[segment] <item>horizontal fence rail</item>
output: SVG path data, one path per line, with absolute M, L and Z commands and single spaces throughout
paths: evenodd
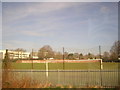
M 5 71 L 11 72 L 120 72 L 120 70 L 47 70 L 49 71 L 43 70 L 7 70 Z M 4 71 L 6 70 L 2 70 Z

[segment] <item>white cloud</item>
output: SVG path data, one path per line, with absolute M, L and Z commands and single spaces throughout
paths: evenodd
M 103 13 L 109 13 L 109 11 L 110 11 L 108 7 L 102 6 L 104 7 L 101 7 L 100 11 Z
M 30 3 L 32 4 L 29 3 L 25 5 L 24 4 L 22 8 L 22 4 L 21 7 L 11 8 L 8 7 L 7 4 L 5 4 L 3 5 L 4 9 L 3 7 L 3 13 L 4 15 L 3 14 L 4 19 L 6 19 L 7 24 L 8 22 L 12 22 L 16 20 L 19 20 L 26 17 L 30 15 L 40 15 L 45 13 L 49 13 L 50 12 L 59 10 L 63 9 L 76 5 L 78 5 L 78 3 L 57 3 L 53 2 L 55 3 Z M 81 4 L 82 6 L 82 3 Z
M 42 37 L 47 36 L 47 37 L 52 35 L 54 33 L 46 32 L 41 32 L 29 31 L 23 31 L 21 32 L 25 35 L 32 36 Z
M 118 2 L 120 0 L 3 0 L 3 2 Z
M 31 49 L 35 46 L 37 45 L 33 42 L 27 41 L 22 41 L 18 40 L 20 41 L 14 40 L 8 40 L 10 41 L 5 41 L 3 44 L 3 49 L 7 49 L 5 48 L 10 49 L 22 48 L 27 49 Z

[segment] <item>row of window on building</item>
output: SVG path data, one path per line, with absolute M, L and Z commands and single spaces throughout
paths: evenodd
M 32 54 L 29 52 L 17 51 L 9 50 L 8 52 L 10 60 L 11 59 L 27 59 L 31 58 L 34 59 L 38 59 L 37 52 L 35 53 L 34 51 L 34 55 L 30 55 Z M 0 50 L 0 59 L 4 59 L 5 57 L 6 50 Z

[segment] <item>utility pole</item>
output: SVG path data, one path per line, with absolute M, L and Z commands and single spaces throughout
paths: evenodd
M 65 65 L 64 64 L 65 64 L 64 59 L 64 48 L 63 46 L 63 69 L 65 69 Z
M 101 60 L 101 46 L 99 46 L 99 54 Z
M 102 82 L 103 81 L 102 78 L 102 74 L 101 70 L 103 69 L 102 61 L 101 54 L 101 46 L 99 46 L 99 50 L 100 62 L 100 75 L 101 83 L 101 87 L 103 85 Z
M 120 41 L 118 41 L 118 60 L 120 60 Z

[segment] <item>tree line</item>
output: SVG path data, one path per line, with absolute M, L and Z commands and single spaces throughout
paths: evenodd
M 105 51 L 101 56 L 101 58 L 99 54 L 97 55 L 92 54 L 94 53 L 89 53 L 85 55 L 82 54 L 84 53 L 72 53 L 66 52 L 62 53 L 64 52 L 59 52 L 53 51 L 52 47 L 48 45 L 46 45 L 39 49 L 38 52 L 31 52 L 30 57 L 32 56 L 33 55 L 37 55 L 39 60 L 54 59 L 63 59 L 63 57 L 65 59 L 72 60 L 87 59 L 97 59 L 102 58 L 104 62 L 105 61 L 113 61 L 118 60 L 118 59 L 120 56 L 120 41 L 116 41 L 116 43 L 115 41 L 111 48 L 109 52 Z M 19 48 L 14 51 L 21 51 L 25 52 L 27 51 L 21 48 Z M 28 58 L 30 59 L 32 58 Z M 63 56 L 64 54 L 64 57 Z
M 81 53 L 72 53 L 64 52 L 64 53 L 52 51 L 54 50 L 48 45 L 46 45 L 39 49 L 38 54 L 39 59 L 43 60 L 44 59 L 54 58 L 55 59 L 63 59 L 63 55 L 64 55 L 64 59 L 74 60 L 85 59 L 97 59 L 102 58 L 104 62 L 105 61 L 115 61 L 119 59 L 120 55 L 120 41 L 116 41 L 116 43 L 115 41 L 111 48 L 109 52 L 105 51 L 101 56 L 101 58 L 99 54 L 97 55 L 91 54 L 93 53 L 89 53 L 85 55 L 84 55 Z

